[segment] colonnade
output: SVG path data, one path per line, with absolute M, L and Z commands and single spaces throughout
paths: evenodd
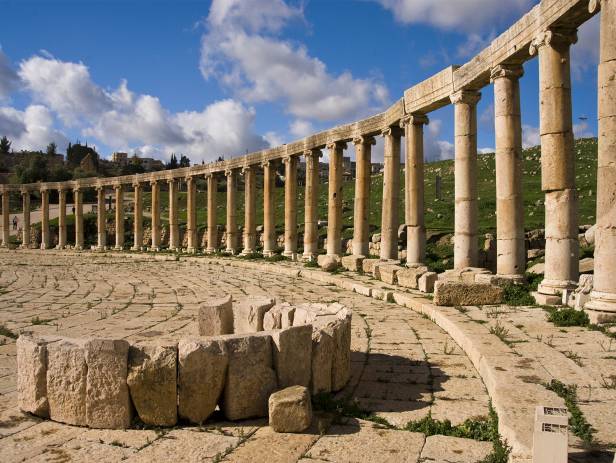
M 407 266 L 425 264 L 426 244 L 423 135 L 430 110 L 449 101 L 454 107 L 455 143 L 455 176 L 454 269 L 478 266 L 479 246 L 477 173 L 477 107 L 483 86 L 493 83 L 495 113 L 497 249 L 496 273 L 515 282 L 523 280 L 526 264 L 522 178 L 522 137 L 520 89 L 524 60 L 536 55 L 539 60 L 539 81 L 542 189 L 545 195 L 545 276 L 536 295 L 538 303 L 556 303 L 564 290 L 575 288 L 578 281 L 578 211 L 573 144 L 570 47 L 576 42 L 576 28 L 557 24 L 541 29 L 527 46 L 529 55 L 515 54 L 488 67 L 487 78 L 467 79 L 465 86 L 451 85 L 451 91 L 424 110 L 400 114 L 364 131 L 356 128 L 336 137 L 336 130 L 325 140 L 315 136 L 294 152 L 287 146 L 284 154 L 256 156 L 248 154 L 240 164 L 234 160 L 210 167 L 205 175 L 207 183 L 207 252 L 218 252 L 217 193 L 219 179 L 226 176 L 226 252 L 249 254 L 257 252 L 256 213 L 257 173 L 263 175 L 263 255 L 272 255 L 277 252 L 274 193 L 278 162 L 284 162 L 284 256 L 296 258 L 298 251 L 298 169 L 302 156 L 305 163 L 303 258 L 313 260 L 321 251 L 318 246 L 318 226 L 319 160 L 325 148 L 329 157 L 326 255 L 342 257 L 343 157 L 350 141 L 354 146 L 356 163 L 352 249 L 354 254 L 367 256 L 369 244 L 368 226 L 372 152 L 376 135 L 383 137 L 384 157 L 380 259 L 398 260 L 398 231 L 401 221 L 407 226 Z M 599 78 L 599 147 L 595 265 L 595 288 L 587 307 L 597 321 L 616 315 L 616 170 L 616 0 L 591 0 L 590 14 L 602 9 Z M 170 249 L 180 249 L 177 182 L 187 182 L 187 250 L 197 251 L 196 214 L 197 209 L 195 175 L 168 171 Z M 153 175 L 151 181 L 152 250 L 160 249 L 160 185 L 163 180 Z M 133 181 L 135 204 L 134 249 L 141 249 L 143 237 L 142 187 L 146 180 Z M 106 247 L 104 188 L 115 180 L 98 179 L 98 248 Z M 82 191 L 78 181 L 74 183 L 76 248 L 83 248 Z M 123 183 L 115 184 L 116 202 L 116 249 L 123 249 Z M 60 216 L 58 247 L 66 246 L 66 192 L 71 182 L 59 188 Z M 244 227 L 241 247 L 237 219 L 238 175 L 244 180 Z M 24 220 L 22 243 L 29 244 L 30 189 L 22 185 Z M 3 242 L 8 243 L 8 190 L 4 188 L 2 198 Z M 401 145 L 403 136 L 405 144 L 404 198 L 401 198 Z M 43 212 L 43 248 L 49 247 L 48 212 Z M 41 189 L 43 210 L 48 208 L 48 186 Z M 404 219 L 398 216 L 400 201 L 404 201 Z

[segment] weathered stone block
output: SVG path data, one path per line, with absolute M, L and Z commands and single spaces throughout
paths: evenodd
M 380 261 L 374 263 L 372 267 L 372 273 L 374 277 L 375 278 L 381 280 L 381 269 L 385 267 L 385 266 L 389 266 L 398 264 L 399 262 L 395 260 L 378 260 Z
M 426 293 L 430 293 L 434 291 L 434 286 L 438 279 L 438 274 L 434 272 L 426 272 L 419 277 L 418 282 L 418 287 L 419 291 Z
M 222 408 L 227 419 L 234 420 L 267 416 L 268 397 L 277 387 L 276 374 L 272 368 L 272 346 L 271 336 L 263 334 L 240 336 L 236 335 L 224 337 L 225 343 L 229 357 L 229 362 L 224 390 Z
M 198 321 L 199 325 L 199 334 L 202 336 L 213 336 L 225 334 L 232 334 L 234 331 L 233 324 L 234 322 L 233 317 L 232 298 L 230 294 L 222 298 L 208 300 L 199 307 Z
M 344 309 L 336 314 L 337 320 L 334 326 L 334 346 L 332 366 L 332 390 L 337 391 L 343 388 L 347 383 L 350 377 L 351 365 L 350 353 L 351 339 L 351 331 L 352 311 Z
M 369 274 L 373 274 L 374 265 L 379 262 L 381 262 L 381 260 L 377 258 L 367 258 L 362 261 L 362 268 L 364 273 Z
M 268 331 L 281 329 L 282 321 L 282 316 L 281 312 L 274 307 L 267 312 L 266 312 L 264 316 L 263 327 L 265 331 Z
M 310 394 L 307 388 L 302 386 L 292 386 L 272 394 L 269 398 L 269 424 L 275 432 L 302 432 L 310 427 L 312 419 L 312 410 Z
M 263 322 L 265 313 L 275 305 L 275 299 L 263 297 L 254 297 L 241 300 L 235 307 L 233 311 L 234 315 L 234 334 L 254 333 L 259 331 L 263 331 Z
M 419 279 L 422 275 L 428 271 L 428 268 L 424 266 L 419 266 L 415 267 L 411 267 L 398 271 L 397 276 L 397 281 L 400 286 L 413 289 L 418 289 L 418 283 Z
M 463 306 L 470 305 L 475 305 L 498 304 L 502 302 L 503 294 L 503 288 L 484 284 L 452 282 L 448 281 L 437 281 L 435 285 L 434 298 L 434 304 L 444 306 L 454 306 L 459 305 Z
M 129 344 L 126 340 L 103 339 L 93 339 L 87 341 L 85 345 L 85 356 L 87 367 L 86 408 L 87 425 L 92 428 L 126 429 L 130 426 L 132 419 L 132 410 L 127 381 L 127 373 Z
M 229 361 L 225 341 L 221 337 L 209 339 L 189 339 L 181 340 L 178 345 L 178 413 L 180 417 L 185 418 L 194 423 L 202 423 L 213 413 L 222 394 Z
M 331 392 L 332 388 L 332 368 L 335 345 L 333 327 L 329 326 L 319 327 L 314 326 L 312 334 L 311 387 L 312 394 L 316 394 L 322 392 Z
M 141 420 L 147 424 L 157 426 L 174 426 L 177 422 L 177 343 L 156 343 L 130 346 L 129 353 L 127 382 L 134 406 Z
M 382 265 L 378 266 L 379 272 L 379 278 L 384 282 L 388 284 L 395 284 L 398 282 L 397 277 L 398 272 L 405 269 L 398 265 Z
M 338 256 L 326 255 L 318 255 L 317 260 L 318 265 L 323 271 L 331 272 L 335 270 L 339 267 L 340 263 L 340 259 Z
M 312 325 L 304 325 L 277 331 L 271 333 L 273 344 L 273 361 L 277 377 L 278 387 L 283 388 L 294 385 L 309 386 L 311 375 L 312 335 Z
M 18 400 L 20 409 L 38 416 L 44 417 L 48 417 L 49 413 L 49 405 L 47 395 L 47 340 L 40 338 L 36 338 L 25 335 L 21 335 L 16 342 L 17 360 L 17 384 Z
M 348 255 L 350 256 L 345 256 L 341 258 L 341 263 L 342 267 L 349 271 L 354 271 L 356 272 L 362 270 L 362 263 L 366 256 L 358 255 Z
M 86 398 L 87 368 L 85 356 L 85 340 L 77 339 L 73 340 L 63 339 L 47 346 L 47 394 L 49 405 L 49 415 L 52 420 L 73 425 L 83 426 L 87 425 L 86 412 Z

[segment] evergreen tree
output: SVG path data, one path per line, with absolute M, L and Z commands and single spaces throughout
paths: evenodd
M 9 154 L 11 151 L 11 146 L 12 142 L 5 136 L 3 136 L 0 140 L 0 154 Z
M 53 142 L 51 142 L 51 143 L 47 145 L 46 151 L 47 155 L 51 157 L 56 156 L 57 152 L 57 145 Z
M 173 152 L 172 154 L 169 163 L 166 164 L 166 169 L 174 169 L 178 168 L 178 163 L 176 155 Z
M 181 155 L 179 163 L 179 167 L 190 167 L 190 160 L 187 156 L 183 155 Z

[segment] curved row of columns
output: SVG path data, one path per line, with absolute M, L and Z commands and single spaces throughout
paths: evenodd
M 576 29 L 558 27 L 546 30 L 533 39 L 528 53 L 539 58 L 541 161 L 542 190 L 545 194 L 545 228 L 546 232 L 545 275 L 536 297 L 540 303 L 557 303 L 563 290 L 574 288 L 578 280 L 578 210 L 573 143 L 570 65 L 570 46 L 577 41 Z M 616 314 L 616 192 L 616 0 L 591 0 L 590 11 L 602 7 L 599 79 L 599 145 L 595 285 L 588 308 L 596 322 Z M 497 275 L 515 280 L 522 280 L 526 265 L 522 181 L 522 141 L 519 79 L 524 75 L 521 61 L 496 65 L 489 76 L 494 88 L 496 152 Z M 394 125 L 384 127 L 381 133 L 384 140 L 384 166 L 380 258 L 398 259 L 398 244 L 401 137 L 405 136 L 406 154 L 404 222 L 407 226 L 407 266 L 425 263 L 425 252 L 423 128 L 429 122 L 426 114 L 409 114 Z M 450 96 L 455 116 L 455 224 L 454 269 L 478 266 L 477 137 L 477 104 L 481 97 L 479 89 L 469 87 L 457 91 Z M 294 257 L 297 253 L 297 175 L 299 156 L 303 154 L 306 164 L 305 209 L 303 255 L 304 259 L 314 259 L 318 253 L 317 206 L 321 147 L 283 158 L 285 174 L 284 256 Z M 241 169 L 245 184 L 243 254 L 256 253 L 256 176 L 259 166 L 263 169 L 264 255 L 276 253 L 274 191 L 277 161 L 269 160 L 260 165 L 248 165 Z M 368 255 L 369 231 L 368 224 L 371 160 L 374 133 L 352 138 L 356 156 L 353 254 Z M 327 255 L 341 256 L 343 154 L 349 140 L 334 140 L 326 145 L 329 155 Z M 239 253 L 236 198 L 239 169 L 224 171 L 227 179 L 226 252 Z M 216 195 L 218 180 L 214 173 L 207 176 L 208 203 L 207 252 L 217 251 Z M 180 249 L 177 198 L 177 179 L 169 179 L 169 203 L 170 249 Z M 196 229 L 196 190 L 194 178 L 188 177 L 186 181 L 188 192 L 188 251 L 198 249 Z M 160 249 L 160 183 L 152 180 L 152 250 Z M 135 183 L 135 249 L 139 249 L 143 238 L 141 204 L 142 186 Z M 76 248 L 83 248 L 82 192 L 75 188 Z M 60 190 L 59 248 L 66 246 L 66 190 Z M 48 191 L 42 190 L 43 219 L 42 248 L 49 247 Z M 24 224 L 22 242 L 29 243 L 30 194 L 23 190 Z M 123 187 L 116 187 L 116 223 L 123 228 Z M 4 243 L 8 243 L 8 195 L 2 195 Z M 105 216 L 99 213 L 98 248 L 106 247 Z M 124 249 L 122 228 L 117 228 L 115 248 Z M 98 211 L 104 211 L 104 187 L 98 189 Z

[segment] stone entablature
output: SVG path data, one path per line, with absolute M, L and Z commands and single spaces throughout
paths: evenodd
M 17 384 L 19 405 L 22 410 L 38 416 L 67 424 L 107 429 L 125 429 L 130 427 L 135 415 L 144 423 L 155 426 L 174 426 L 180 418 L 199 424 L 205 422 L 218 406 L 228 420 L 237 420 L 268 416 L 268 398 L 273 392 L 294 385 L 309 387 L 313 394 L 341 390 L 350 378 L 351 311 L 339 304 L 275 304 L 275 300 L 266 298 L 248 298 L 232 307 L 231 297 L 222 300 L 206 302 L 200 309 L 200 321 L 213 321 L 212 314 L 231 316 L 231 324 L 200 323 L 200 332 L 217 333 L 213 336 L 177 338 L 166 336 L 153 340 L 132 342 L 122 339 L 90 339 L 37 335 L 21 335 L 17 342 L 18 379 Z

